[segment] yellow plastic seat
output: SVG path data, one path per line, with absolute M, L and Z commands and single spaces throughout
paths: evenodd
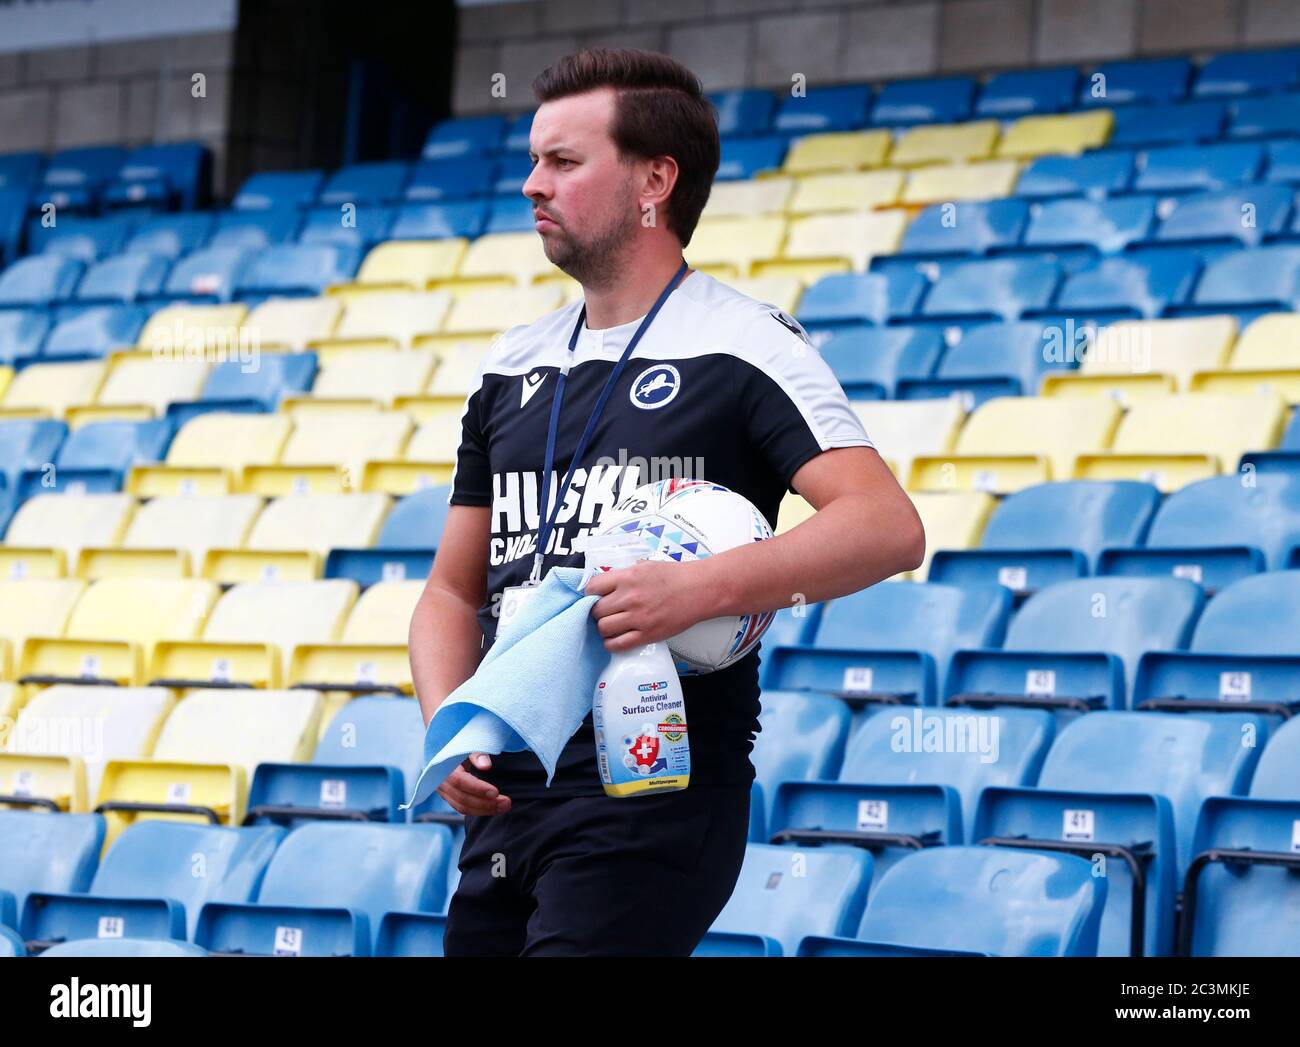
M 709 198 L 702 215 L 712 218 L 733 217 L 746 217 L 765 214 L 779 214 L 785 211 L 795 187 L 795 180 L 791 178 L 766 178 L 717 182 L 712 187 Z
M 1176 490 L 1191 482 L 1235 470 L 1244 451 L 1276 448 L 1286 423 L 1288 405 L 1275 390 L 1251 395 L 1230 396 L 1207 393 L 1192 393 L 1137 401 L 1128 409 L 1108 453 L 1095 453 L 1079 457 L 1074 476 L 1083 479 L 1139 479 L 1153 484 L 1165 493 Z
M 715 218 L 701 219 L 684 254 L 691 267 L 705 271 L 721 279 L 750 276 L 752 263 L 758 259 L 778 256 L 785 238 L 787 220 L 779 214 L 744 218 Z
M 176 702 L 173 693 L 166 689 L 69 685 L 63 684 L 44 688 L 24 706 L 0 747 L 0 793 L 45 799 L 62 811 L 77 813 L 89 811 L 89 798 L 98 793 L 106 761 L 113 759 L 137 759 L 151 755 L 160 727 Z
M 425 389 L 438 362 L 436 355 L 428 350 L 392 349 L 369 349 L 336 354 L 321 366 L 312 389 L 311 398 L 319 400 L 340 399 L 366 399 L 389 407 L 395 396 L 418 394 Z M 304 398 L 285 398 L 286 408 Z
M 160 358 L 199 359 L 216 362 L 234 359 L 250 359 L 251 346 L 241 327 L 248 314 L 247 305 L 234 304 L 190 305 L 180 304 L 164 307 L 151 315 L 137 339 L 137 347 Z
M 430 396 L 464 398 L 475 388 L 480 367 L 491 345 L 492 339 L 445 340 L 429 344 L 435 346 L 440 360 L 425 391 Z M 427 344 L 422 339 L 418 345 Z
M 245 581 L 310 580 L 319 576 L 322 563 L 331 548 L 362 548 L 374 545 L 391 505 L 387 496 L 377 493 L 288 495 L 271 500 L 256 521 L 244 544 L 235 548 L 215 547 L 209 550 L 203 563 L 203 575 L 226 584 Z
M 794 140 L 790 146 L 781 169 L 782 174 L 807 174 L 816 172 L 853 170 L 883 166 L 892 144 L 892 135 L 886 130 L 839 132 L 810 134 Z
M 354 412 L 320 411 L 300 414 L 276 464 L 252 464 L 243 469 L 243 490 L 270 496 L 286 494 L 339 493 L 359 489 L 363 464 L 367 459 L 400 457 L 414 427 L 411 419 L 403 412 Z
M 251 462 L 276 462 L 293 429 L 292 419 L 282 414 L 250 414 L 211 412 L 202 414 L 185 423 L 172 440 L 165 464 L 134 466 L 128 475 L 125 489 L 142 497 L 174 495 L 221 495 L 233 492 L 244 467 Z
M 389 348 L 410 349 L 413 340 L 420 335 L 434 334 L 441 330 L 452 303 L 452 296 L 446 292 L 376 291 L 350 299 L 339 322 L 330 338 L 314 341 L 310 345 L 325 363 L 334 353 L 362 349 Z
M 246 582 L 235 585 L 220 598 L 209 617 L 200 639 L 186 642 L 163 641 L 156 645 L 148 673 L 150 679 L 174 686 L 241 683 L 256 687 L 278 688 L 285 678 L 294 646 L 337 642 L 359 591 L 355 581 L 344 579 L 306 581 Z
M 968 549 L 977 547 L 985 527 L 997 501 L 992 495 L 982 491 L 952 491 L 948 492 L 917 492 L 910 495 L 922 522 L 926 537 L 926 548 L 923 562 L 919 568 L 900 577 L 909 577 L 918 581 L 926 581 L 934 552 L 941 549 Z
M 379 243 L 368 252 L 359 268 L 354 282 L 331 289 L 331 293 L 357 300 L 358 292 L 373 293 L 396 290 L 423 291 L 432 283 L 455 277 L 466 256 L 470 242 L 462 238 L 450 238 L 443 240 L 395 240 Z
M 910 491 L 947 491 L 972 490 L 1004 494 L 1053 479 L 1070 478 L 1076 456 L 1108 448 L 1120 419 L 1120 406 L 1108 398 L 997 397 L 982 404 L 969 417 L 958 436 L 954 454 L 914 458 L 907 486 Z
M 896 252 L 908 223 L 907 212 L 899 210 L 860 211 L 817 214 L 791 220 L 785 247 L 780 255 L 763 259 L 754 265 L 754 274 L 764 276 L 795 276 L 808 285 L 830 272 L 852 271 L 865 272 L 873 257 Z
M 800 495 L 792 491 L 787 491 L 779 505 L 777 522 L 774 534 L 782 534 L 798 525 L 813 516 L 816 510 Z
M 789 315 L 795 316 L 804 291 L 803 283 L 795 277 L 773 276 L 759 277 L 733 279 L 726 281 L 727 285 L 747 296 L 784 311 Z
M 891 206 L 899 202 L 905 180 L 904 173 L 895 169 L 865 172 L 833 173 L 810 175 L 800 179 L 787 209 L 793 215 L 803 215 L 851 210 L 867 210 Z
M 363 468 L 362 490 L 402 495 L 427 487 L 450 482 L 460 442 L 462 402 L 447 398 L 444 409 L 425 420 L 414 433 L 401 460 L 371 460 Z
M 423 580 L 379 582 L 369 587 L 354 606 L 339 643 L 296 647 L 289 671 L 290 685 L 359 691 L 389 690 L 406 694 L 413 693 L 407 644 L 411 618 L 424 586 Z
M 999 133 L 999 123 L 995 119 L 964 123 L 918 126 L 905 130 L 894 148 L 889 161 L 893 167 L 916 167 L 925 165 L 966 163 L 991 158 Z
M 999 198 L 1011 195 L 1019 172 L 1019 166 L 1015 161 L 995 160 L 975 163 L 922 167 L 911 172 L 902 194 L 903 203 L 910 206 L 922 206 L 936 203 Z
M 168 403 L 198 400 L 212 365 L 202 359 L 168 358 L 155 359 L 147 354 L 130 352 L 114 354 L 109 361 L 109 370 L 95 400 L 95 406 L 106 407 L 144 405 L 153 409 L 155 416 L 165 415 Z
M 1058 115 L 1026 116 L 1019 118 L 1006 127 L 996 151 L 999 157 L 1031 158 L 1048 154 L 1075 154 L 1104 145 L 1109 139 L 1114 121 L 1113 111 L 1106 107 L 1084 112 Z
M 0 405 L 3 404 L 6 392 L 14 376 L 14 369 L 7 365 L 0 365 Z
M 135 499 L 128 494 L 37 494 L 27 499 L 14 515 L 6 532 L 5 545 L 0 547 L 0 577 L 64 577 L 69 573 L 82 547 L 117 545 L 126 530 L 135 508 Z M 15 567 L 15 560 L 24 561 L 23 568 Z
M 343 302 L 335 297 L 324 296 L 312 298 L 270 299 L 255 307 L 243 321 L 241 334 L 246 336 L 249 343 L 263 350 L 281 350 L 300 351 L 317 341 L 328 338 L 335 329 L 343 309 Z
M 861 421 L 868 436 L 882 456 L 893 462 L 900 479 L 906 477 L 913 458 L 919 455 L 938 455 L 952 450 L 967 413 L 958 398 L 942 399 L 902 401 L 851 401 L 850 405 Z
M 49 636 L 62 636 L 76 604 L 86 589 L 86 582 L 75 579 L 34 579 L 30 580 L 0 580 L 0 642 L 4 642 L 12 668 L 28 635 Z
M 516 285 L 525 288 L 538 279 L 564 275 L 546 257 L 540 236 L 531 232 L 487 234 L 478 237 L 470 243 L 454 280 L 438 281 L 438 287 L 468 287 L 478 284 Z
M 550 283 L 530 287 L 469 289 L 458 293 L 443 326 L 443 333 L 453 335 L 478 334 L 495 334 L 517 325 L 531 323 L 547 313 L 562 307 L 564 296 L 559 287 Z
M 1300 403 L 1300 357 L 1294 349 L 1300 340 L 1300 317 L 1292 313 L 1274 313 L 1260 316 L 1242 332 L 1226 368 L 1210 368 L 1193 376 L 1190 387 L 1192 391 L 1238 395 L 1254 393 L 1266 388 L 1276 390 L 1291 404 Z
M 3 406 L 5 414 L 24 413 L 62 418 L 71 405 L 93 402 L 107 372 L 107 362 L 102 360 L 56 363 L 32 363 L 16 374 L 5 391 Z

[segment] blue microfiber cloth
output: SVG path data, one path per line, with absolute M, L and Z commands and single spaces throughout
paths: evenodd
M 545 770 L 549 787 L 560 752 L 591 710 L 596 682 L 610 660 L 590 610 L 598 597 L 583 595 L 586 577 L 581 568 L 553 568 L 498 637 L 471 678 L 455 690 L 440 704 L 427 727 L 424 745 L 425 766 L 415 786 L 414 795 L 402 810 L 421 804 L 471 752 L 495 754 L 528 749 L 535 753 Z

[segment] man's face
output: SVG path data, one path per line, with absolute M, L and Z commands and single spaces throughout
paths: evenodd
M 603 286 L 618 278 L 623 253 L 628 249 L 641 223 L 636 189 L 637 165 L 622 163 L 609 132 L 615 109 L 615 89 L 602 88 L 542 104 L 535 115 L 530 136 L 530 157 L 535 165 L 521 192 L 532 201 L 545 253 L 551 262 L 586 286 Z

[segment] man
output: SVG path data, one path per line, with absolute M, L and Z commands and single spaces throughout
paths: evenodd
M 538 532 L 548 522 L 538 508 L 553 398 L 567 366 L 546 503 L 560 507 L 546 539 L 543 568 L 582 565 L 581 538 L 618 499 L 649 480 L 639 463 L 665 459 L 700 463 L 703 476 L 745 495 L 774 523 L 781 498 L 791 486 L 818 511 L 782 536 L 691 563 L 646 562 L 593 579 L 594 616 L 610 653 L 664 640 L 702 620 L 835 598 L 920 565 L 925 539 L 917 513 L 873 447 L 830 371 L 792 318 L 684 265 L 683 259 L 719 163 L 719 140 L 712 110 L 690 70 L 660 54 L 592 49 L 564 57 L 532 85 L 540 102 L 529 140 L 534 169 L 525 186 L 548 259 L 582 284 L 586 299 L 507 332 L 491 346 L 466 406 L 449 510 L 436 560 L 411 622 L 410 647 L 415 685 L 427 722 L 445 696 L 472 674 L 494 634 L 500 593 L 531 575 Z M 447 955 L 689 955 L 732 893 L 744 854 L 753 770 L 749 758 L 759 710 L 756 652 L 721 671 L 682 679 L 692 759 L 691 785 L 683 792 L 607 798 L 598 777 L 590 716 L 567 744 L 550 788 L 533 753 L 473 754 L 437 791 L 466 821 L 460 883 L 449 907 Z M 567 491 L 558 490 L 600 394 L 626 348 L 665 294 L 600 412 Z

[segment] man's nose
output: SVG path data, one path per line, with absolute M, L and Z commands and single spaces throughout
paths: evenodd
M 545 177 L 541 173 L 541 165 L 539 164 L 532 169 L 522 188 L 522 194 L 530 199 L 537 197 L 546 198 L 548 194 Z

